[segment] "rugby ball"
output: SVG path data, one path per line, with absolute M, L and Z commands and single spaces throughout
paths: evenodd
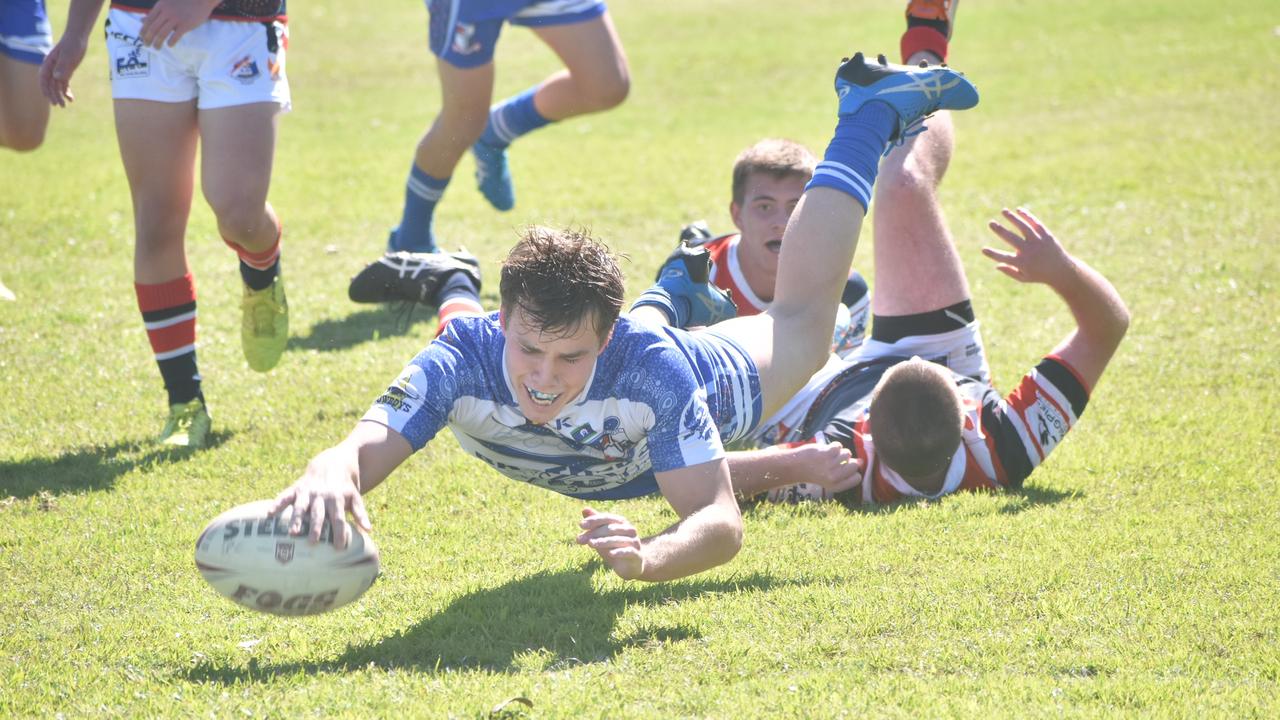
M 222 595 L 250 609 L 278 615 L 295 616 L 319 614 L 346 605 L 361 596 L 374 583 L 380 568 L 378 549 L 370 538 L 346 520 L 350 533 L 349 545 L 342 551 L 335 549 L 331 520 L 327 518 L 318 542 L 312 543 L 308 537 L 308 523 L 304 521 L 301 535 L 289 535 L 292 507 L 274 516 L 267 514 L 274 501 L 266 500 L 238 506 L 219 515 L 207 525 L 197 540 L 195 554 L 196 566 L 206 581 Z

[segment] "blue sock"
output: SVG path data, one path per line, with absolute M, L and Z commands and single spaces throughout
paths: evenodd
M 899 120 L 897 111 L 883 101 L 869 101 L 852 114 L 840 116 L 832 139 L 821 162 L 817 166 L 813 177 L 806 187 L 829 187 L 852 195 L 866 211 L 869 205 L 880 159 Z
M 487 145 L 499 148 L 505 148 L 517 138 L 532 131 L 545 126 L 552 122 L 539 113 L 534 104 L 534 95 L 539 87 L 535 86 L 492 107 L 490 113 L 488 123 L 480 140 Z
M 391 250 L 406 250 L 414 252 L 437 252 L 437 247 L 433 232 L 433 217 L 435 208 L 451 178 L 440 179 L 429 175 L 417 167 L 415 162 L 406 183 L 405 203 L 401 221 L 392 238 Z

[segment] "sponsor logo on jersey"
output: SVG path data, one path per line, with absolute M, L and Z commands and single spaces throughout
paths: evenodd
M 277 542 L 275 549 L 275 559 L 281 564 L 287 564 L 293 559 L 295 546 L 293 542 Z
M 233 64 L 230 73 L 231 77 L 246 85 L 251 84 L 257 80 L 261 73 L 257 63 L 251 56 L 245 56 Z
M 149 75 L 149 53 L 141 47 L 134 47 L 122 50 L 116 57 L 114 66 L 116 77 L 121 78 L 130 78 L 145 77 Z
M 1037 394 L 1037 399 L 1029 414 L 1034 425 L 1033 430 L 1044 454 L 1047 455 L 1061 440 L 1065 435 L 1068 429 L 1065 419 L 1055 406 L 1050 403 L 1043 395 Z

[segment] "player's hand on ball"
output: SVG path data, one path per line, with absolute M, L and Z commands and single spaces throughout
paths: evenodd
M 578 524 L 584 531 L 577 536 L 577 542 L 592 548 L 615 573 L 624 579 L 635 579 L 640 577 L 644 570 L 644 561 L 641 548 L 642 544 L 638 532 L 632 523 L 620 515 L 608 513 L 600 513 L 589 507 L 582 509 L 583 518 Z
M 797 479 L 799 482 L 812 483 L 820 486 L 830 495 L 852 489 L 862 482 L 862 461 L 855 458 L 847 448 L 836 442 L 815 442 L 795 447 L 796 460 L 802 473 Z
M 276 497 L 270 512 L 274 514 L 292 505 L 293 513 L 289 532 L 296 535 L 302 531 L 304 518 L 308 519 L 309 539 L 313 542 L 318 542 L 326 517 L 333 520 L 335 548 L 345 549 L 350 539 L 347 523 L 341 522 L 349 511 L 357 524 L 365 532 L 371 531 L 371 525 L 359 488 L 358 454 L 340 444 L 321 452 L 310 461 L 302 477 Z
M 1013 252 L 1003 251 L 984 246 L 982 253 L 997 263 L 996 268 L 1013 279 L 1027 283 L 1043 283 L 1051 285 L 1071 271 L 1074 261 L 1054 236 L 1029 210 L 1020 207 L 1015 212 L 1005 208 L 1001 213 L 1017 232 L 994 220 L 989 222 L 989 229 L 1013 248 Z

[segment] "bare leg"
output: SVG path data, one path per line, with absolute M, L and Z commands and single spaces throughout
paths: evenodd
M 829 188 L 820 187 L 807 190 L 790 219 L 782 246 L 774 300 L 767 312 L 754 316 L 734 319 L 715 325 L 715 332 L 727 335 L 742 345 L 755 361 L 763 394 L 763 417 L 768 417 L 782 407 L 822 365 L 828 357 L 837 307 L 849 273 L 865 213 L 861 205 L 849 195 Z
M 197 130 L 195 102 L 165 103 L 137 100 L 116 100 L 114 104 L 117 136 L 133 202 L 136 239 L 134 263 L 136 283 L 157 284 L 183 276 L 188 272 L 184 239 L 193 193 Z
M 201 173 L 203 193 L 215 214 L 222 237 L 252 252 L 261 252 L 273 247 L 279 235 L 279 223 L 267 199 L 272 171 L 279 107 L 275 102 L 246 105 L 198 111 L 198 124 L 203 147 Z
M 937 196 L 937 189 L 947 169 L 954 147 L 954 132 L 949 111 L 942 111 L 928 121 L 928 131 L 911 139 L 903 146 L 895 149 L 883 160 L 875 189 L 874 243 L 875 287 L 872 297 L 872 308 L 875 315 L 899 316 L 934 311 L 970 298 L 966 276 Z
M 42 96 L 39 84 L 39 66 L 17 60 L 8 56 L 0 54 L 0 146 L 19 151 L 31 151 L 40 146 L 44 139 L 50 112 L 50 105 Z
M 416 166 L 434 178 L 450 178 L 463 154 L 473 145 L 483 132 L 488 119 L 493 87 L 494 71 L 492 62 L 475 68 L 459 68 L 438 59 L 437 66 L 442 92 L 442 107 L 432 126 L 419 142 L 415 157 Z
M 534 104 L 539 113 L 548 120 L 557 121 L 580 115 L 609 109 L 622 103 L 629 93 L 630 81 L 626 57 L 609 14 L 590 21 L 566 25 L 536 27 L 532 30 L 555 52 L 565 65 L 565 69 L 550 76 L 536 91 Z

